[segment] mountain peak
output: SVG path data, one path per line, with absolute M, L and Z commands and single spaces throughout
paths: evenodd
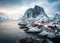
M 43 8 L 37 5 L 36 4 L 34 8 L 31 8 L 27 9 L 27 10 L 23 16 L 22 18 L 24 19 L 35 18 L 39 16 L 43 16 L 47 18 L 48 18 L 48 17 L 45 12 Z
M 35 8 L 39 7 L 41 6 L 35 5 L 34 9 Z
M 34 8 L 43 8 L 41 7 L 37 5 L 36 4 Z
M 35 5 L 34 9 L 37 11 L 42 12 L 43 11 L 44 13 L 44 9 L 41 7 L 37 5 Z

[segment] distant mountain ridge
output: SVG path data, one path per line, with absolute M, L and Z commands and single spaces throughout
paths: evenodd
M 8 15 L 7 17 L 4 13 L 0 13 L 0 21 L 3 21 L 8 19 Z
M 59 21 L 60 23 L 60 14 L 55 14 L 54 16 L 54 20 Z

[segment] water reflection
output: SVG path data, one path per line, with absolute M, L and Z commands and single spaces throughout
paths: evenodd
M 28 36 L 29 37 L 29 35 L 28 35 L 22 30 L 18 28 L 20 27 L 16 24 L 18 24 L 18 21 L 3 21 L 5 22 L 0 22 L 0 43 L 16 43 L 17 40 Z

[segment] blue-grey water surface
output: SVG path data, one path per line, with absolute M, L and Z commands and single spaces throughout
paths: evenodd
M 28 36 L 29 38 L 29 35 L 24 32 L 24 31 L 20 29 L 18 25 L 18 21 L 3 21 L 5 22 L 0 22 L 0 43 L 16 43 L 16 41 L 20 39 Z

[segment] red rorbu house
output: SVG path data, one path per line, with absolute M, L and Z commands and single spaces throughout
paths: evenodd
M 51 29 L 55 28 L 55 26 L 48 26 L 48 28 L 52 28 Z
M 43 21 L 39 24 L 32 23 L 32 26 L 37 27 L 42 27 L 43 25 L 42 24 L 46 22 Z
M 41 25 L 37 24 L 34 24 L 33 22 L 32 26 L 37 27 L 42 27 L 44 25 L 39 24 Z
M 38 27 L 38 24 L 32 23 L 32 26 L 36 27 L 37 25 Z
M 41 25 L 45 23 L 45 21 L 41 21 L 41 24 L 38 24 L 32 23 L 32 26 L 36 27 L 40 27 L 44 25 Z

